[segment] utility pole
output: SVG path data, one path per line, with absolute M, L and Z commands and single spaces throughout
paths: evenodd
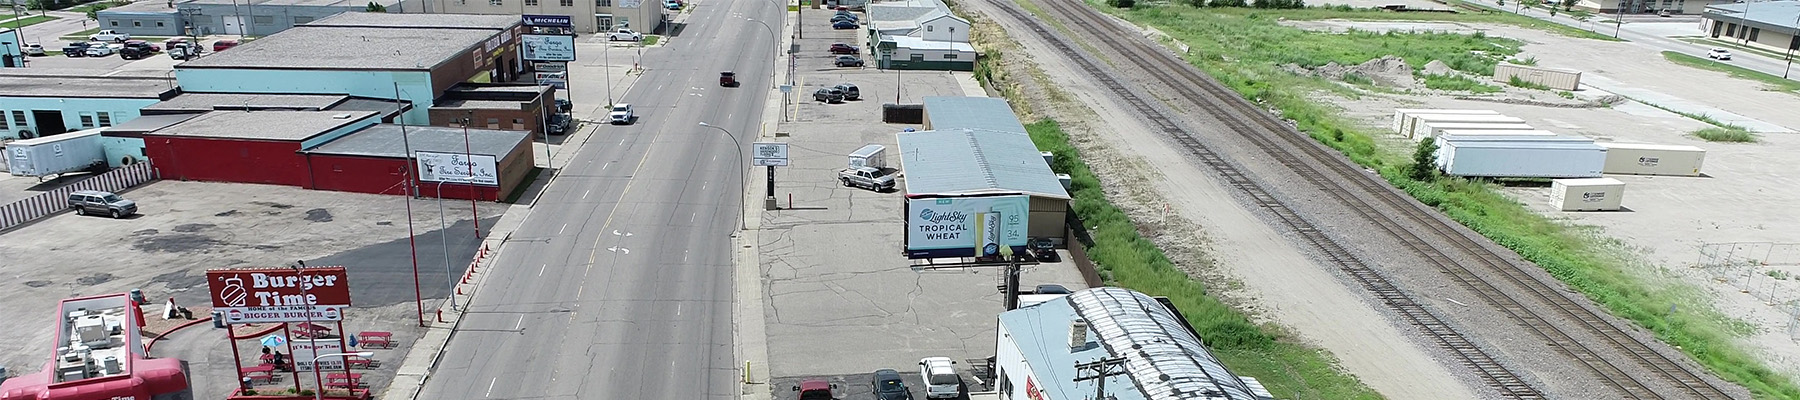
M 1125 374 L 1124 365 L 1125 359 L 1121 357 L 1112 357 L 1086 363 L 1076 363 L 1075 367 L 1077 376 L 1073 381 L 1078 382 L 1089 380 L 1098 380 L 1095 400 L 1103 400 L 1108 398 L 1105 391 L 1106 377 Z

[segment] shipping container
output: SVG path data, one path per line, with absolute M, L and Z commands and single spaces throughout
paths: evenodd
M 105 163 L 104 147 L 100 137 L 104 127 L 25 140 L 9 142 L 5 146 L 6 160 L 11 174 L 17 176 L 41 177 L 88 169 Z
M 1502 63 L 1498 63 L 1495 68 L 1493 77 L 1496 82 L 1509 83 L 1513 77 L 1517 77 L 1522 81 L 1541 85 L 1551 89 L 1573 91 L 1579 89 L 1581 73 L 1580 71 Z
M 1607 150 L 1593 143 L 1576 140 L 1546 140 L 1542 137 L 1513 136 L 1508 140 L 1492 136 L 1464 137 L 1446 135 L 1436 154 L 1438 167 L 1448 175 L 1470 177 L 1512 177 L 1579 178 L 1601 177 Z
M 1527 124 L 1493 123 L 1446 122 L 1431 122 L 1424 124 L 1428 127 L 1423 129 L 1424 133 L 1413 139 L 1417 140 L 1426 137 L 1435 137 L 1442 134 L 1443 130 L 1536 130 L 1537 128 Z
M 1632 144 L 1618 143 L 1597 143 L 1608 150 L 1604 172 L 1611 174 L 1662 175 L 1671 176 L 1699 176 L 1701 167 L 1706 151 L 1700 147 L 1678 145 Z
M 1622 197 L 1625 184 L 1613 178 L 1587 178 L 1583 179 L 1552 179 L 1552 194 L 1556 203 L 1561 211 L 1616 211 L 1621 209 Z
M 1412 138 L 1428 133 L 1428 128 L 1421 128 L 1420 124 L 1431 123 L 1486 123 L 1519 124 L 1525 123 L 1524 119 L 1501 115 L 1469 115 L 1447 114 L 1416 114 L 1409 115 L 1401 133 L 1405 137 Z
M 1391 128 L 1394 132 L 1404 134 L 1403 129 L 1404 124 L 1411 115 L 1422 114 L 1463 115 L 1500 115 L 1497 111 L 1489 110 L 1459 110 L 1437 109 L 1396 109 L 1394 115 Z

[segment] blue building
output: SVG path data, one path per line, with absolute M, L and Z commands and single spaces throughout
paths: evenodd
M 142 36 L 203 36 L 219 34 L 257 36 L 269 35 L 340 13 L 366 11 L 370 0 L 185 0 L 169 1 L 144 0 L 96 12 L 99 27 Z M 404 9 L 401 0 L 379 0 L 375 3 L 392 10 Z
M 143 107 L 174 97 L 180 90 L 172 79 L 144 77 L 112 77 L 65 75 L 27 70 L 10 70 L 0 74 L 0 119 L 0 140 L 40 137 L 91 128 L 113 126 L 138 117 Z
M 16 30 L 0 28 L 0 68 L 10 68 L 23 67 L 26 61 L 22 51 L 23 43 Z

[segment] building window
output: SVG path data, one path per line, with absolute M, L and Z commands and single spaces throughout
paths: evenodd
M 502 6 L 504 5 L 504 1 L 502 0 L 490 0 L 490 5 L 493 6 Z
M 253 23 L 257 25 L 274 25 L 274 16 L 253 16 Z
M 949 54 L 944 54 L 943 58 L 946 59 L 957 59 L 959 55 L 952 53 L 947 53 Z
M 934 26 L 930 25 L 927 25 L 926 27 L 926 31 L 929 32 L 933 32 Z
M 166 24 L 165 21 L 157 21 L 156 24 L 157 27 L 165 27 Z
M 141 27 L 142 25 L 142 21 L 136 20 L 133 21 L 133 26 L 136 27 Z
M 4 113 L 0 113 L 0 131 L 10 131 L 10 125 L 8 119 Z
M 98 125 L 102 127 L 108 127 L 112 126 L 112 120 L 109 112 L 98 112 L 97 115 Z
M 560 6 L 563 7 L 573 7 L 574 5 L 574 0 L 560 0 Z
M 20 110 L 16 110 L 12 112 L 13 117 L 12 118 L 16 123 L 17 126 L 23 128 L 28 127 L 29 123 L 27 119 L 25 111 Z
M 110 22 L 110 26 L 116 27 L 120 24 L 117 23 L 119 22 L 115 20 L 111 21 L 108 22 Z
M 612 7 L 612 0 L 596 0 L 596 7 Z
M 487 129 L 500 129 L 500 118 L 487 118 Z
M 315 17 L 305 16 L 298 16 L 294 18 L 294 24 L 297 25 L 309 23 L 315 20 Z
M 84 128 L 92 128 L 94 123 L 94 116 L 90 113 L 79 113 L 80 126 Z
M 511 129 L 514 130 L 524 130 L 525 128 L 524 123 L 524 119 L 520 118 L 516 118 L 512 120 Z
M 1760 28 L 1754 28 L 1754 27 L 1750 29 L 1749 36 L 1748 40 L 1753 42 L 1757 41 L 1760 33 Z
M 539 5 L 539 2 L 536 0 L 524 0 L 525 5 L 528 6 L 532 6 L 534 7 Z

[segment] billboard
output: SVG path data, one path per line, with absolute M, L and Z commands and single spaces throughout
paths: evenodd
M 309 340 L 294 340 L 289 343 L 292 349 L 291 358 L 297 371 L 305 372 L 314 370 L 314 360 L 321 355 L 344 353 L 343 349 L 338 339 L 311 339 Z M 342 371 L 346 369 L 344 356 L 337 356 L 318 360 L 317 365 L 320 371 Z
M 1016 255 L 1026 252 L 1029 211 L 1029 195 L 1005 195 L 977 197 L 909 198 L 906 204 L 906 256 L 913 259 L 932 258 L 993 256 L 1001 255 L 1000 246 L 1010 246 Z
M 289 322 L 320 321 L 341 321 L 344 308 L 351 306 L 350 289 L 344 267 L 314 267 L 297 270 L 287 268 L 220 269 L 208 270 L 206 274 L 211 299 L 215 310 L 221 312 L 225 322 L 230 324 Z
M 576 61 L 575 42 L 574 36 L 560 35 L 526 34 L 521 38 L 522 58 L 528 61 Z
M 487 186 L 498 186 L 497 173 L 497 165 L 495 157 L 490 155 L 473 155 L 472 158 L 462 153 L 447 153 L 420 151 L 415 151 L 421 182 L 463 183 Z
M 572 17 L 564 15 L 534 15 L 526 14 L 521 16 L 522 25 L 531 26 L 572 27 Z
M 567 71 L 553 72 L 548 72 L 540 71 L 535 73 L 536 84 L 540 85 L 551 86 L 557 89 L 567 89 Z

